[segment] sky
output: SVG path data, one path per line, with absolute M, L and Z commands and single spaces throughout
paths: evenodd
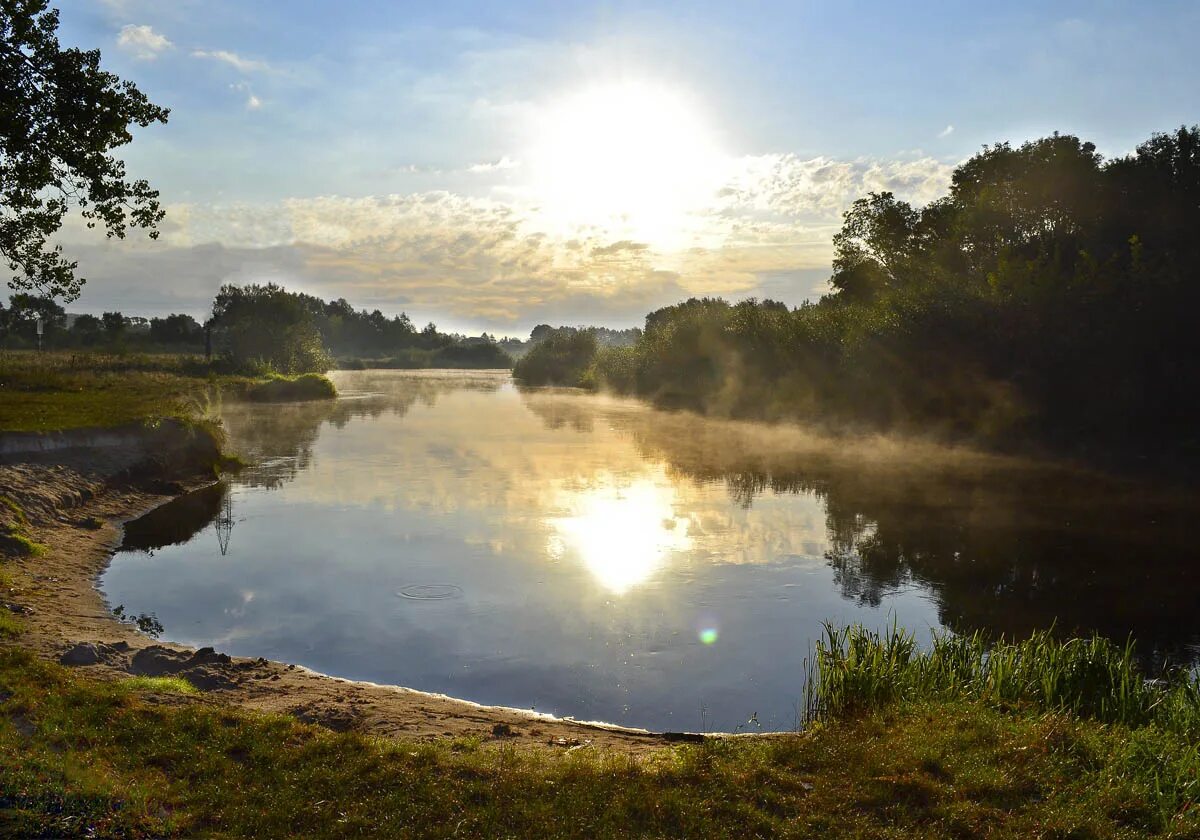
M 168 214 L 157 242 L 140 235 L 115 243 L 71 223 L 60 237 L 89 283 L 68 311 L 205 315 L 222 283 L 268 282 L 470 334 L 525 335 L 536 323 L 635 326 L 653 309 L 695 295 L 772 298 L 794 305 L 824 294 L 840 215 L 857 196 L 885 189 L 920 205 L 945 192 L 954 166 L 989 143 L 1025 141 L 1057 131 L 1091 139 L 1106 156 L 1127 154 L 1151 134 L 1200 120 L 1200 54 L 1192 43 L 1200 28 L 1200 4 L 1193 2 L 780 2 L 385 2 L 381 0 L 62 0 L 60 37 L 64 44 L 101 49 L 104 65 L 171 110 L 170 123 L 139 130 L 121 153 L 133 177 L 146 178 L 159 190 Z

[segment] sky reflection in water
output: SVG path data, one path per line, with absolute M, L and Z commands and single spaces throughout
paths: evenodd
M 652 728 L 734 730 L 756 713 L 765 729 L 791 729 L 803 690 L 803 663 L 825 620 L 881 626 L 894 618 L 925 636 L 934 626 L 1016 632 L 1049 623 L 1139 633 L 1153 650 L 1185 655 L 1197 638 L 1197 620 L 1173 586 L 1193 582 L 1187 558 L 1178 556 L 1189 509 L 1129 488 L 1034 472 L 1010 462 L 879 441 L 833 447 L 796 429 L 716 422 L 595 396 L 549 391 L 519 392 L 500 374 L 365 372 L 337 374 L 344 398 L 330 404 L 225 407 L 232 443 L 256 465 L 225 484 L 175 503 L 128 527 L 126 543 L 101 582 L 108 599 L 132 612 L 156 612 L 171 640 L 296 662 L 338 676 L 405 685 L 475 700 Z M 1129 569 L 1131 551 L 1175 549 L 1150 582 Z M 1155 516 L 1153 531 L 1124 524 Z

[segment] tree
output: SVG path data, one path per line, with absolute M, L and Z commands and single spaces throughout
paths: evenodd
M 163 318 L 155 318 L 150 320 L 150 338 L 155 342 L 166 344 L 178 344 L 199 341 L 202 328 L 196 320 L 187 314 L 173 314 Z
M 920 215 L 907 203 L 896 199 L 891 192 L 872 193 L 866 198 L 858 199 L 844 215 L 843 228 L 832 238 L 835 249 L 834 270 L 831 285 L 851 299 L 870 299 L 885 288 L 896 288 L 902 286 L 915 255 Z
M 11 269 L 10 288 L 71 301 L 77 298 L 85 281 L 74 273 L 78 263 L 64 258 L 61 247 L 47 244 L 73 206 L 78 207 L 89 228 L 101 223 L 108 237 L 124 238 L 130 226 L 148 229 L 150 237 L 157 237 L 156 225 L 164 216 L 155 190 L 144 180 L 127 181 L 124 163 L 110 152 L 131 141 L 130 126 L 167 122 L 169 111 L 150 102 L 133 84 L 101 69 L 99 50 L 62 49 L 57 39 L 58 11 L 47 10 L 48 0 L 0 0 L 0 144 L 0 254 Z
M 124 332 L 126 325 L 126 321 L 121 312 L 104 312 L 101 317 L 104 332 L 112 338 Z
M 36 321 L 40 318 L 47 336 L 66 326 L 65 310 L 51 299 L 26 293 L 20 293 L 10 296 L 10 307 L 6 314 L 6 332 L 10 332 L 31 341 L 36 337 L 35 327 Z
M 213 303 L 213 321 L 222 354 L 236 369 L 259 372 L 271 371 L 288 374 L 323 372 L 331 365 L 312 315 L 300 295 L 291 294 L 275 284 L 241 286 L 223 285 Z
M 83 337 L 97 337 L 102 328 L 102 321 L 97 317 L 90 314 L 81 314 L 75 318 L 74 322 L 71 327 L 71 331 Z

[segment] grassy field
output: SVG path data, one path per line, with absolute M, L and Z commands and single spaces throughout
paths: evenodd
M 271 399 L 302 399 L 331 396 L 332 385 L 325 378 L 309 374 L 299 388 L 287 389 L 288 377 L 256 378 L 220 373 L 201 356 L 186 354 L 147 354 L 113 355 L 58 352 L 0 351 L 0 431 L 45 431 L 87 427 L 110 427 L 157 417 L 195 418 L 222 395 Z M 313 378 L 323 382 L 318 395 L 313 388 Z
M 1030 707 L 1001 710 L 983 702 L 906 702 L 823 723 L 802 736 L 685 745 L 640 758 L 580 748 L 568 754 L 518 750 L 490 740 L 423 743 L 375 740 L 197 702 L 171 707 L 159 699 L 171 686 L 101 685 L 7 647 L 0 659 L 0 836 L 75 836 L 532 837 L 1030 837 L 1097 838 L 1153 835 L 1197 836 L 1200 813 L 1178 798 L 1168 805 L 1153 775 L 1138 766 L 1178 763 L 1191 747 L 1153 727 L 1128 728 Z
M 147 837 L 151 836 L 456 837 L 1008 837 L 1091 838 L 1200 835 L 1200 754 L 1194 732 L 1153 716 L 1127 723 L 1086 712 L 1122 682 L 1123 665 L 1064 694 L 1005 699 L 971 688 L 920 691 L 916 682 L 889 698 L 868 690 L 857 703 L 824 703 L 820 717 L 801 735 L 759 739 L 710 740 L 637 756 L 579 748 L 566 752 L 515 748 L 493 738 L 427 743 L 374 739 L 231 709 L 199 699 L 177 680 L 134 680 L 102 685 L 9 645 L 0 649 L 0 836 Z M 868 685 L 886 670 L 889 639 L 849 630 L 868 641 L 823 650 L 826 685 Z M 1048 662 L 1085 661 L 1066 647 L 1042 640 Z M 913 654 L 907 671 L 920 670 L 935 653 Z M 1030 648 L 997 647 L 1002 657 Z M 180 706 L 162 700 L 186 691 Z M 1168 694 L 1181 685 L 1146 689 Z

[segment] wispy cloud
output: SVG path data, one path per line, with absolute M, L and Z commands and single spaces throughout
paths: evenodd
M 948 124 L 937 136 L 940 138 L 945 138 L 952 134 L 955 130 L 955 126 L 952 124 Z
M 467 171 L 471 173 L 485 173 L 503 170 L 513 169 L 519 166 L 518 162 L 507 156 L 504 156 L 495 161 L 476 163 L 467 167 Z
M 211 60 L 227 64 L 242 72 L 258 72 L 270 69 L 269 65 L 264 61 L 246 58 L 226 50 L 206 50 L 196 49 L 191 52 L 192 57 Z
M 122 27 L 118 35 L 117 42 L 118 47 L 141 60 L 152 60 L 173 46 L 172 42 L 162 34 L 157 32 L 150 25 L 136 25 L 130 24 Z
M 737 175 L 711 206 L 696 209 L 692 223 L 698 232 L 693 246 L 676 252 L 616 229 L 580 228 L 567 234 L 547 231 L 534 207 L 519 200 L 473 197 L 443 190 L 358 198 L 327 196 L 257 204 L 172 204 L 158 243 L 104 243 L 93 248 L 73 247 L 90 279 L 89 293 L 140 301 L 161 300 L 160 307 L 184 308 L 181 299 L 167 299 L 160 280 L 164 272 L 188 280 L 185 293 L 196 298 L 188 307 L 200 312 L 222 282 L 275 282 L 329 297 L 345 297 L 357 304 L 427 313 L 504 332 L 531 322 L 577 319 L 582 311 L 597 323 L 633 325 L 652 309 L 692 295 L 767 295 L 795 303 L 823 291 L 832 253 L 831 238 L 848 203 L 870 190 L 890 190 L 920 204 L 944 192 L 953 166 L 930 158 L 903 160 L 805 158 L 783 154 L 736 159 Z
M 239 82 L 229 86 L 231 90 L 239 91 L 246 95 L 245 106 L 247 110 L 259 110 L 263 105 L 262 100 L 253 92 L 248 84 L 244 82 Z

